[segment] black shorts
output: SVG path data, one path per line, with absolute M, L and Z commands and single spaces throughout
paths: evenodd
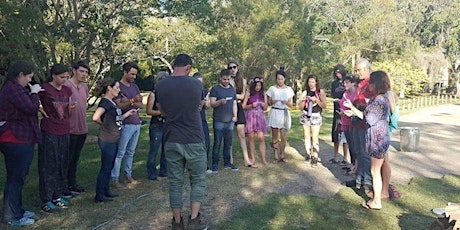
M 245 124 L 246 122 L 244 110 L 242 106 L 242 103 L 237 103 L 237 120 L 235 124 L 237 125 L 240 124 Z

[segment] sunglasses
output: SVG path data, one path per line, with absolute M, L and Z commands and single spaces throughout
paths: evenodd
M 237 66 L 229 66 L 228 69 L 237 69 L 239 67 Z

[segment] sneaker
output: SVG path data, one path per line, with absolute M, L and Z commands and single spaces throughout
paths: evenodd
M 41 210 L 44 212 L 48 213 L 52 213 L 58 208 L 50 201 L 48 202 L 47 202 L 41 206 Z
M 239 171 L 239 170 L 236 166 L 232 164 L 227 164 L 229 165 L 224 166 L 224 169 L 231 169 L 233 171 Z
M 333 158 L 328 161 L 330 164 L 335 164 L 340 163 L 340 161 L 335 159 L 336 158 Z
M 71 193 L 68 189 L 66 192 L 65 190 L 61 196 L 62 197 L 68 199 L 72 198 L 73 196 L 72 191 Z
M 112 181 L 111 184 L 111 186 L 117 189 L 126 189 L 126 186 L 125 186 L 118 181 Z
M 24 218 L 31 218 L 35 216 L 35 213 L 31 211 L 25 211 L 23 215 Z
M 77 184 L 73 186 L 70 186 L 69 188 L 70 192 L 75 193 L 76 193 L 80 194 L 85 192 L 85 189 L 81 186 Z
M 173 217 L 171 222 L 172 226 L 172 230 L 183 230 L 185 229 L 184 224 L 182 216 L 180 222 L 181 223 L 175 223 L 177 222 L 173 219 L 175 218 Z
M 206 174 L 211 174 L 215 172 L 210 169 L 207 169 L 206 172 Z M 216 170 L 216 172 L 217 172 L 217 171 Z
M 8 225 L 9 225 L 13 227 L 24 226 L 30 225 L 34 224 L 35 220 L 30 218 L 28 218 L 24 217 L 18 220 L 10 221 L 9 220 Z
M 212 173 L 217 173 L 218 171 L 218 165 L 213 165 L 212 168 Z
M 311 157 L 311 166 L 312 168 L 316 168 L 317 167 L 318 159 L 317 157 Z
M 52 202 L 56 207 L 61 208 L 67 208 L 69 204 L 69 201 L 64 198 L 59 198 L 52 201 Z
M 132 177 L 131 176 L 127 176 L 126 179 L 126 184 L 131 184 L 135 185 L 140 184 L 140 182 L 136 180 Z
M 187 230 L 207 230 L 208 227 L 207 224 L 202 222 L 200 212 L 196 218 L 192 219 L 190 215 L 189 218 L 187 226 Z

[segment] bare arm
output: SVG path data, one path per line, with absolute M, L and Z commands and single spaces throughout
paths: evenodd
M 146 111 L 147 115 L 156 116 L 162 115 L 160 110 L 154 110 L 153 107 L 155 99 L 155 94 L 152 92 L 151 92 L 148 97 L 146 108 Z
M 235 123 L 237 120 L 237 101 L 235 100 L 233 100 L 233 115 L 232 119 Z
M 221 100 L 217 100 L 217 98 L 215 97 L 210 97 L 210 103 L 211 107 L 213 107 L 214 108 L 226 103 L 227 102 L 225 98 L 219 99 Z
M 92 120 L 96 123 L 100 125 L 101 123 L 102 125 L 102 121 L 101 118 L 104 113 L 105 113 L 105 109 L 101 107 L 98 107 L 93 115 Z
M 325 109 L 327 106 L 326 99 L 326 95 L 324 90 L 322 89 L 320 90 L 319 99 L 316 100 L 317 104 L 323 109 Z

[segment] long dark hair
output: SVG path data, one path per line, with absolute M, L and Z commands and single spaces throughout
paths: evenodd
M 19 60 L 10 65 L 7 71 L 6 80 L 10 81 L 14 81 L 18 78 L 20 73 L 22 73 L 25 75 L 27 75 L 32 73 L 36 70 L 35 69 L 34 65 L 29 62 L 21 60 Z
M 254 95 L 258 94 L 262 97 L 264 97 L 264 93 L 265 91 L 264 89 L 263 78 L 259 77 L 254 77 L 250 85 L 250 96 L 254 96 Z M 258 93 L 255 89 L 258 82 L 259 83 L 261 84 L 261 88 L 259 92 Z
M 57 63 L 59 64 L 54 64 L 51 68 L 49 78 L 48 77 L 47 82 L 51 82 L 53 80 L 52 76 L 54 75 L 58 75 L 67 72 L 69 72 L 69 68 L 65 65 L 61 63 Z
M 234 60 L 232 60 L 228 62 L 227 67 L 229 69 L 231 64 L 235 64 L 238 68 L 238 70 L 235 77 L 234 78 L 235 86 L 236 93 L 242 93 L 244 86 L 243 78 L 240 73 L 239 64 Z
M 304 87 L 307 92 L 308 93 L 313 91 L 310 91 L 310 88 L 308 83 L 309 79 L 315 79 L 316 83 L 316 91 L 314 92 L 319 93 L 321 88 L 320 87 L 319 80 L 318 82 L 318 77 L 316 75 L 312 74 L 308 76 L 305 82 Z
M 94 95 L 98 97 L 100 97 L 106 93 L 109 86 L 112 87 L 114 87 L 117 81 L 110 77 L 108 77 L 103 79 L 98 82 L 94 91 Z

